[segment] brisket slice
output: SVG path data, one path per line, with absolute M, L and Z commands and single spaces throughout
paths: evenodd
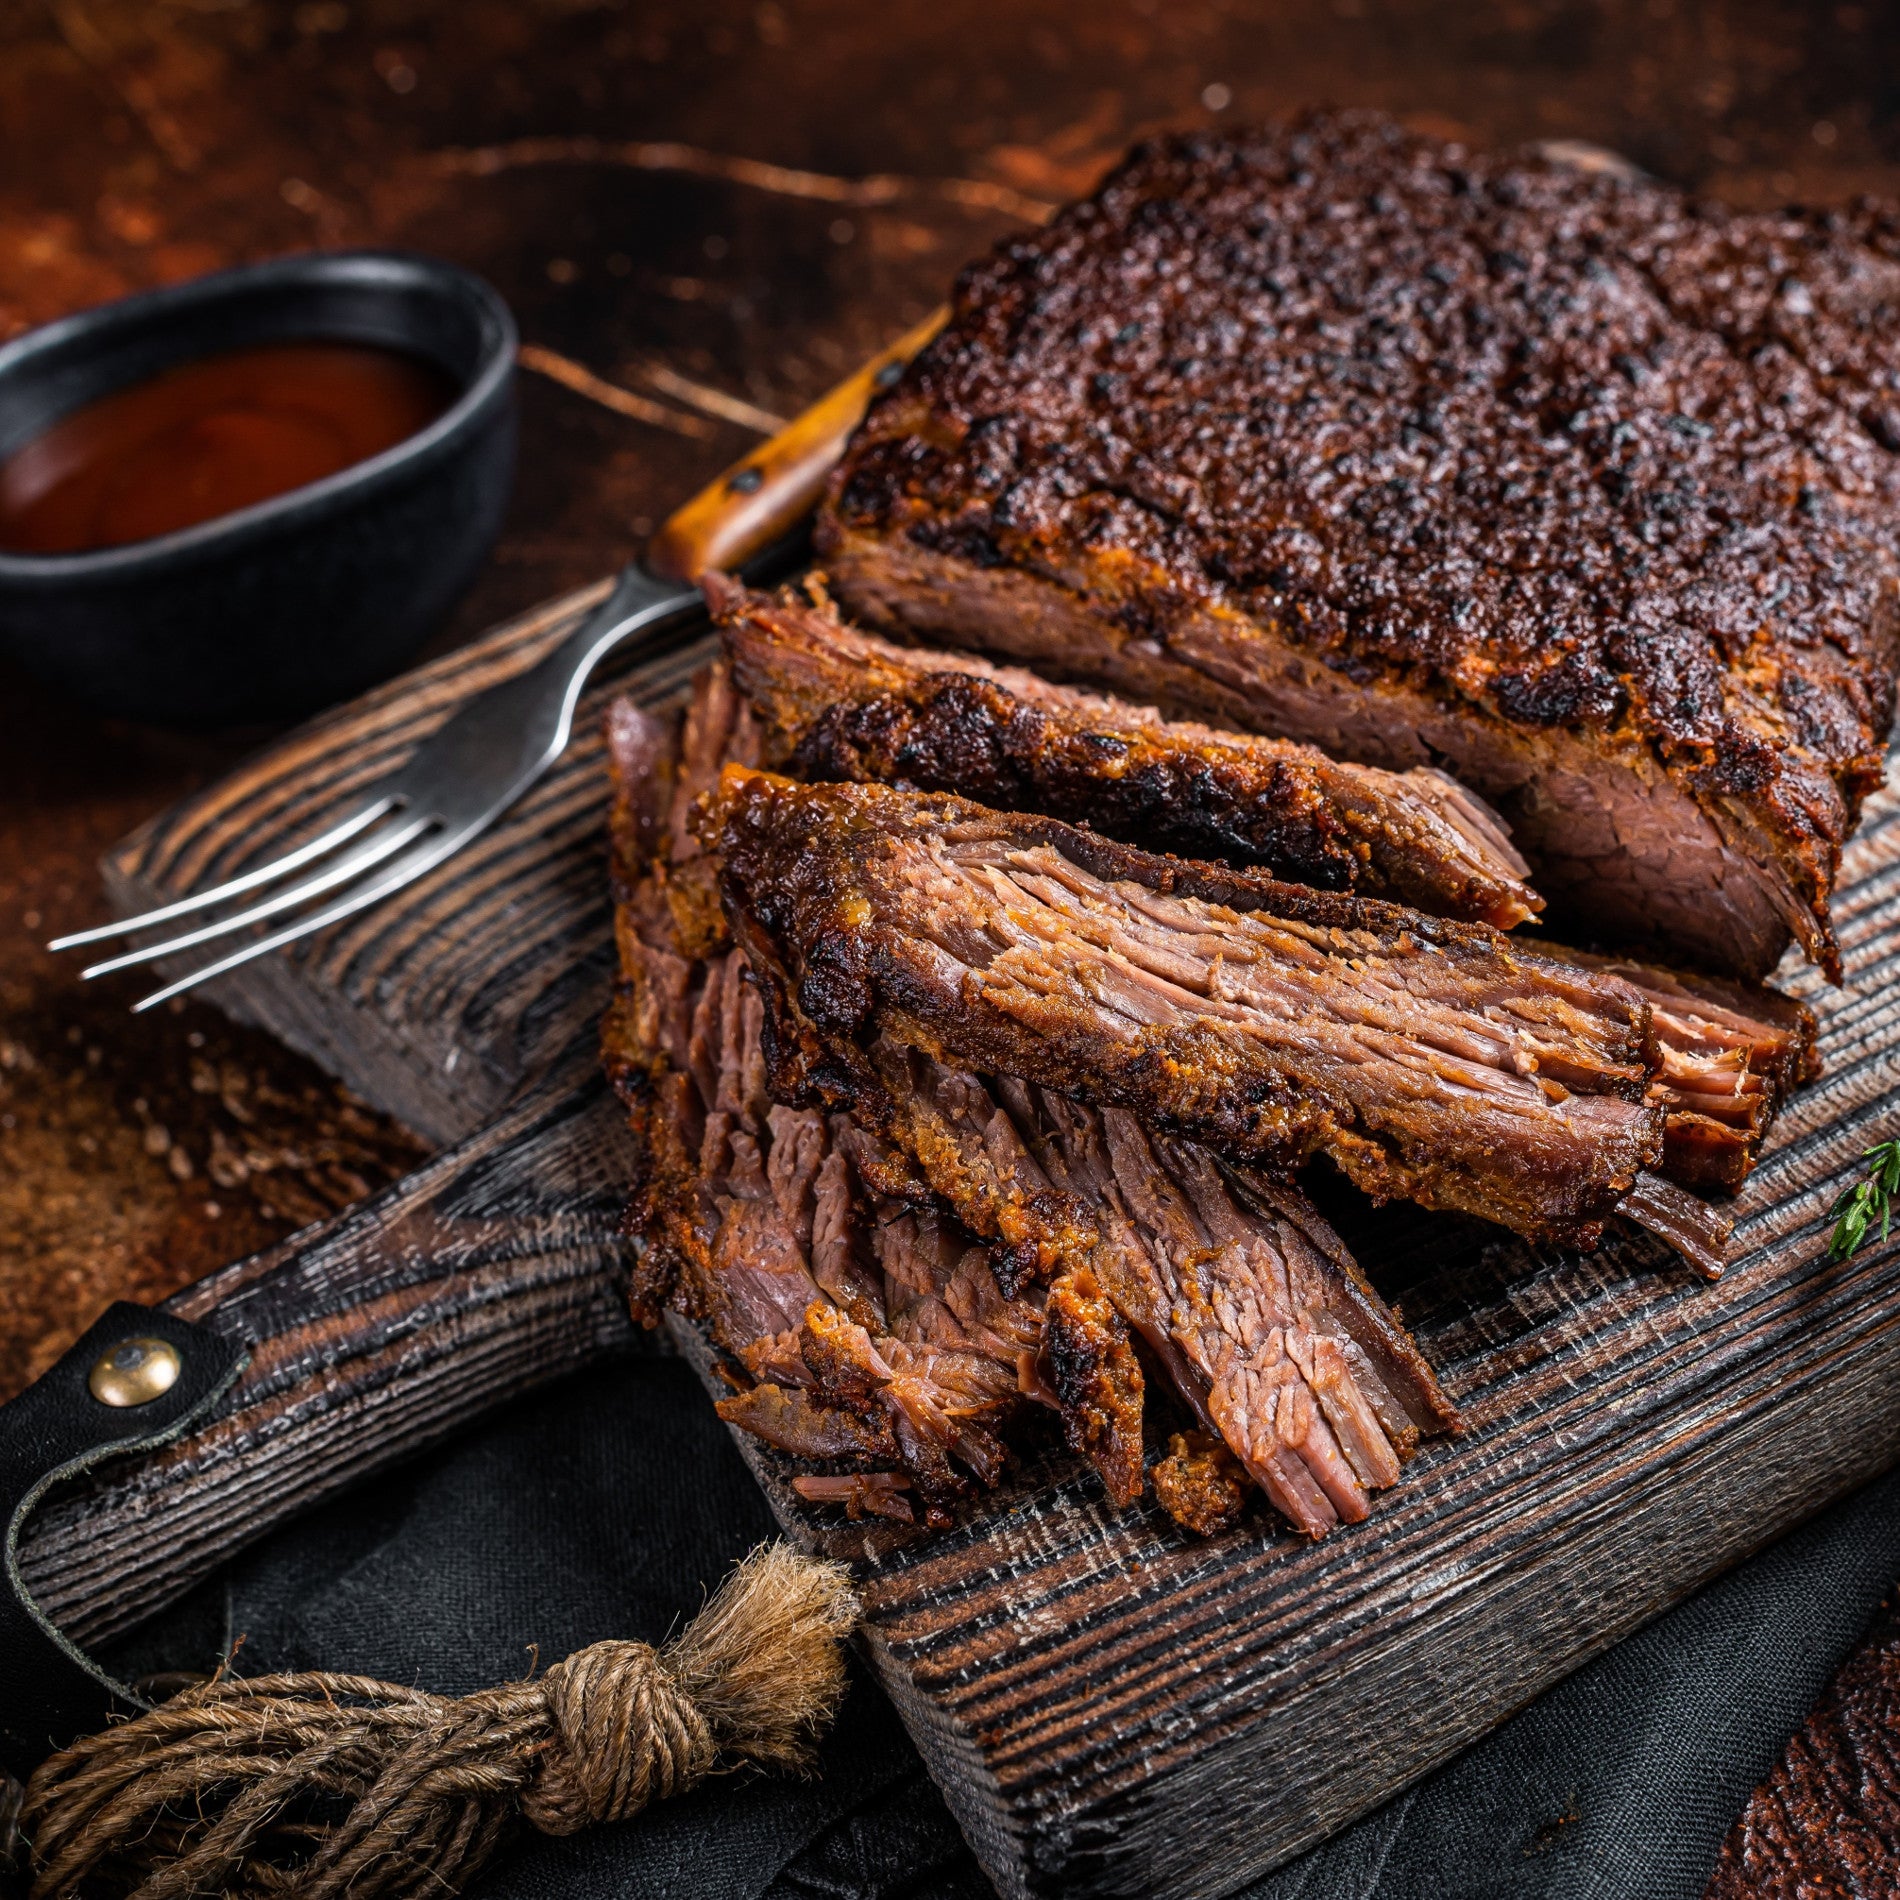
M 1603 972 L 1629 984 L 1650 1003 L 1661 1065 L 1648 1097 L 1667 1111 L 1662 1173 L 1682 1185 L 1735 1191 L 1751 1170 L 1776 1113 L 1795 1087 L 1819 1073 L 1813 1011 L 1771 988 L 1543 944 L 1546 955 Z
M 750 1384 L 719 1407 L 727 1420 L 794 1454 L 851 1468 L 799 1475 L 794 1486 L 811 1499 L 908 1519 L 914 1495 L 934 1522 L 974 1483 L 992 1482 L 1000 1466 L 994 1433 L 1029 1396 L 1056 1402 L 1071 1444 L 1093 1463 L 1118 1503 L 1140 1493 L 1142 1380 L 1119 1312 L 1094 1271 L 1116 1265 L 1079 1249 L 1005 1296 L 986 1252 L 886 1143 L 844 1117 L 769 1105 L 762 1090 L 760 1001 L 735 951 L 686 960 L 669 891 L 692 881 L 698 846 L 677 821 L 710 781 L 709 759 L 723 749 L 752 753 L 756 736 L 718 667 L 699 682 L 680 760 L 661 727 L 623 702 L 610 713 L 616 910 L 624 975 L 606 1026 L 603 1050 L 646 1157 L 634 1221 L 646 1244 L 636 1284 L 649 1324 L 664 1299 L 701 1319 Z M 1293 1191 L 1261 1182 L 1245 1197 L 1186 1143 L 1149 1149 L 1139 1195 L 1194 1202 L 1188 1271 L 1203 1303 L 1260 1360 L 1264 1314 L 1293 1342 L 1273 1384 L 1204 1352 L 1205 1375 L 1172 1353 L 1184 1403 L 1207 1421 L 1211 1388 L 1238 1443 L 1297 1442 L 1326 1410 L 1379 1421 L 1361 1452 L 1371 1483 L 1387 1482 L 1422 1430 L 1447 1430 L 1456 1418 L 1415 1347 L 1318 1217 Z M 1229 1522 L 1250 1483 L 1240 1460 L 1180 1445 L 1157 1465 L 1157 1496 L 1185 1524 L 1206 1534 Z M 1300 1474 L 1268 1491 L 1300 1528 L 1319 1534 L 1341 1514 Z M 1128 1218 L 1113 1179 L 1100 1183 L 1103 1225 Z M 980 1083 L 938 1072 L 939 1083 L 985 1100 Z M 1240 1381 L 1250 1375 L 1264 1415 L 1250 1419 Z M 1042 1108 L 1086 1121 L 1088 1112 L 1041 1097 Z M 640 853 L 666 839 L 659 862 L 642 875 Z M 1074 1182 L 1067 1205 L 1081 1209 L 1087 1183 Z
M 1315 749 L 1162 721 L 1144 708 L 1054 685 L 1025 670 L 993 667 L 969 656 L 894 647 L 840 623 L 829 604 L 770 599 L 717 575 L 706 584 L 738 682 L 764 727 L 765 760 L 789 759 L 799 779 L 891 782 L 905 789 L 954 792 L 1000 808 L 1031 808 L 1157 849 L 1257 863 L 1296 882 L 1375 895 L 1387 890 L 1439 915 L 1474 915 L 1507 929 L 1541 902 L 1518 881 L 1522 866 L 1489 811 L 1445 775 L 1423 768 L 1400 774 L 1336 764 Z M 1750 1170 L 1774 1114 L 1813 1056 L 1814 1020 L 1807 1008 L 1763 987 L 1682 973 L 1629 959 L 1592 957 L 1537 940 L 1546 954 L 1618 975 L 1651 1002 L 1662 1067 L 1649 1092 L 1668 1112 L 1661 1172 L 1686 1186 L 1736 1189 Z
M 701 955 L 681 955 L 682 938 L 706 928 L 695 874 L 705 871 L 682 820 L 722 755 L 753 749 L 747 714 L 718 669 L 701 682 L 678 750 L 660 725 L 624 701 L 610 712 L 609 745 L 617 792 L 612 823 L 616 920 L 622 975 L 603 1027 L 603 1063 L 627 1109 L 641 1161 L 629 1223 L 644 1244 L 633 1279 L 635 1313 L 651 1325 L 666 1302 L 704 1323 L 745 1387 L 719 1408 L 732 1422 L 797 1456 L 854 1467 L 826 1474 L 818 1494 L 893 1517 L 946 1523 L 949 1504 L 1001 1475 L 1005 1452 L 996 1431 L 1040 1386 L 1032 1367 L 1042 1348 L 1042 1293 L 1005 1300 L 980 1246 L 935 1214 L 878 1192 L 907 1171 L 843 1118 L 775 1106 L 765 1095 L 761 1004 L 738 952 L 700 942 Z M 663 847 L 645 876 L 636 853 L 655 842 Z M 663 848 L 669 831 L 683 842 L 676 861 Z
M 1900 1882 L 1900 1752 L 1895 1740 L 1900 1721 L 1900 1601 L 1890 1592 L 1872 1625 L 1744 1806 L 1724 1841 L 1702 1900 L 1890 1900 Z
M 1283 1173 L 1324 1151 L 1365 1191 L 1492 1218 L 1532 1238 L 1591 1243 L 1662 1150 L 1664 1110 L 1644 1100 L 1658 1065 L 1649 1004 L 1624 982 L 1534 955 L 1491 929 L 1138 851 L 1054 821 L 876 785 L 806 787 L 767 773 L 729 767 L 706 823 L 723 859 L 722 897 L 736 936 L 773 992 L 773 1085 L 784 1099 L 854 1103 L 875 1122 L 894 1115 L 871 1048 L 881 1037 L 977 1073 L 1018 1076 Z M 1680 1200 L 1682 1221 L 1705 1220 L 1707 1245 L 1687 1249 L 1705 1270 L 1719 1270 L 1721 1222 L 1659 1179 L 1648 1199 Z
M 1049 1276 L 1091 1275 L 1153 1354 L 1195 1414 L 1296 1526 L 1316 1536 L 1337 1522 L 1364 1519 L 1370 1490 L 1392 1484 L 1422 1432 L 1453 1429 L 1455 1416 L 1430 1370 L 1316 1211 L 1296 1192 L 1254 1174 L 1230 1174 L 1198 1144 L 1148 1134 L 1125 1109 L 1097 1110 L 1013 1077 L 986 1082 L 886 1040 L 871 1049 L 890 1107 L 889 1129 L 969 1230 L 999 1244 L 992 1259 L 1007 1287 Z
M 1400 773 L 1336 762 L 1315 748 L 1160 719 L 1151 709 L 1050 684 L 1022 669 L 992 667 L 973 657 L 895 647 L 844 625 L 827 603 L 769 598 L 716 574 L 704 583 L 740 687 L 767 728 L 767 758 L 806 780 L 880 780 L 916 790 L 957 792 L 998 808 L 1037 810 L 1157 849 L 1260 866 L 1293 882 L 1402 900 L 1428 912 L 1511 927 L 1543 908 L 1524 882 L 1525 866 L 1494 813 L 1448 776 L 1427 767 Z
M 844 605 L 868 623 L 1019 657 L 1160 706 L 1243 725 L 1392 769 L 1443 763 L 1500 808 L 1557 914 L 1754 977 L 1770 970 L 1791 933 L 1838 979 L 1828 906 L 1841 844 L 1880 773 L 1893 711 L 1900 490 L 1900 273 L 1892 212 L 1831 220 L 1744 217 L 1660 186 L 1446 146 L 1368 114 L 1316 115 L 1277 131 L 1161 138 L 1139 147 L 1097 193 L 964 274 L 949 326 L 870 412 L 834 479 L 817 540 Z

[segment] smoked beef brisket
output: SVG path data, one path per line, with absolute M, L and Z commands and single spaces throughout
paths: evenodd
M 1098 1110 L 1012 1077 L 983 1081 L 886 1042 L 874 1053 L 911 1153 L 928 1183 L 970 1230 L 993 1242 L 992 1264 L 1004 1286 L 1020 1294 L 1039 1279 L 1089 1275 L 1166 1370 L 1173 1388 L 1290 1520 L 1311 1533 L 1366 1516 L 1369 1491 L 1392 1483 L 1422 1431 L 1447 1430 L 1456 1422 L 1435 1378 L 1327 1225 L 1302 1195 L 1252 1170 L 1225 1170 L 1204 1147 L 1147 1132 L 1125 1109 Z
M 1631 985 L 1650 1003 L 1661 1065 L 1648 1095 L 1667 1112 L 1662 1173 L 1683 1185 L 1735 1191 L 1750 1172 L 1776 1113 L 1796 1086 L 1818 1074 L 1815 1015 L 1806 1006 L 1766 986 L 1706 976 L 1629 959 L 1586 954 L 1559 945 L 1539 943 L 1546 955 L 1607 973 Z
M 845 605 L 872 625 L 1006 654 L 1155 703 L 1397 770 L 1444 764 L 1502 810 L 1550 902 L 1598 934 L 1668 943 L 1694 961 L 1759 977 L 1793 936 L 1838 979 L 1828 905 L 1842 841 L 1880 774 L 1893 707 L 1900 488 L 1900 240 L 1891 214 L 1745 215 L 1694 203 L 1662 185 L 1466 151 L 1364 114 L 1316 114 L 1278 131 L 1170 136 L 1140 146 L 1095 194 L 964 274 L 949 326 L 873 408 L 834 478 L 818 544 Z
M 1153 1473 L 1157 1497 L 1186 1525 L 1206 1533 L 1232 1521 L 1255 1483 L 1310 1535 L 1364 1514 L 1367 1492 L 1391 1481 L 1422 1431 L 1450 1429 L 1455 1418 L 1427 1365 L 1320 1218 L 1295 1191 L 1227 1172 L 1191 1143 L 1155 1141 L 1037 1090 L 1005 1101 L 971 1076 L 934 1068 L 932 1094 L 960 1106 L 959 1136 L 981 1124 L 1002 1192 L 1036 1194 L 1043 1219 L 1059 1205 L 1069 1219 L 1032 1273 L 994 1220 L 979 1239 L 954 1213 L 984 1214 L 976 1199 L 940 1197 L 903 1154 L 844 1114 L 783 1107 L 766 1093 L 761 997 L 708 902 L 707 865 L 685 821 L 724 759 L 757 756 L 758 732 L 721 666 L 702 676 L 680 738 L 624 701 L 610 714 L 616 918 L 622 977 L 602 1035 L 606 1065 L 627 1107 L 643 1162 L 632 1218 L 643 1247 L 635 1279 L 635 1307 L 650 1324 L 666 1302 L 700 1320 L 725 1355 L 737 1391 L 718 1408 L 730 1423 L 823 1468 L 793 1478 L 805 1497 L 894 1517 L 941 1523 L 956 1500 L 995 1482 L 1004 1465 L 1000 1433 L 1027 1404 L 1051 1404 L 1118 1504 L 1142 1491 L 1144 1379 L 1128 1335 L 1135 1326 L 1204 1432 L 1178 1433 Z
M 1278 876 L 1319 888 L 1390 897 L 1429 912 L 1511 927 L 1543 908 L 1523 880 L 1526 868 L 1495 815 L 1454 780 L 1428 767 L 1400 773 L 1336 762 L 1313 747 L 1162 720 L 1149 708 L 1048 683 L 1023 669 L 993 667 L 972 656 L 894 646 L 849 628 L 825 604 L 760 595 L 716 574 L 704 583 L 735 674 L 767 733 L 767 759 L 808 780 L 878 780 L 924 791 L 953 791 L 1001 809 L 1033 809 L 1179 855 L 1261 865 Z
M 883 1516 L 945 1523 L 951 1503 L 1002 1474 L 1005 1453 L 995 1430 L 1041 1387 L 1027 1369 L 1041 1351 L 1044 1299 L 1004 1300 L 980 1246 L 934 1214 L 878 1194 L 870 1180 L 907 1171 L 844 1119 L 775 1106 L 765 1092 L 759 996 L 703 899 L 702 862 L 684 820 L 722 761 L 757 749 L 749 715 L 719 669 L 702 677 L 680 738 L 625 700 L 609 712 L 609 751 L 615 778 L 612 854 L 620 980 L 603 1026 L 603 1063 L 628 1112 L 641 1164 L 629 1220 L 642 1246 L 632 1285 L 635 1314 L 651 1325 L 668 1303 L 705 1325 L 742 1388 L 720 1408 L 734 1423 L 797 1457 L 829 1463 L 813 1494 Z
M 781 1099 L 844 1105 L 919 1159 L 931 1137 L 885 1070 L 887 1049 L 915 1050 L 955 1068 L 1022 1079 L 1284 1173 L 1323 1151 L 1369 1194 L 1479 1214 L 1534 1238 L 1593 1244 L 1608 1214 L 1667 1208 L 1672 1240 L 1705 1271 L 1719 1271 L 1725 1223 L 1648 1171 L 1662 1159 L 1667 1109 L 1646 1099 L 1661 1065 L 1649 1002 L 1619 978 L 1543 958 L 1503 934 L 1369 900 L 1315 892 L 1250 873 L 1152 855 L 1052 820 L 869 784 L 811 786 L 732 766 L 704 823 L 721 859 L 725 912 L 756 973 L 772 989 L 771 1084 Z
M 1507 928 L 1542 903 L 1518 880 L 1522 865 L 1490 812 L 1445 775 L 1423 768 L 1401 774 L 1335 763 L 1316 749 L 1160 720 L 1149 708 L 1050 684 L 1027 670 L 989 666 L 972 656 L 894 646 L 846 626 L 823 600 L 772 599 L 715 575 L 706 584 L 737 681 L 760 721 L 765 762 L 787 761 L 801 780 L 894 783 L 1077 821 L 1147 848 L 1260 864 L 1293 882 L 1372 895 L 1387 891 L 1438 915 L 1475 916 Z M 1774 1115 L 1792 1087 L 1812 1073 L 1815 1021 L 1807 1008 L 1765 987 L 1551 946 L 1540 933 L 1531 946 L 1561 960 L 1612 972 L 1650 1002 L 1662 1068 L 1649 1093 L 1667 1112 L 1662 1173 L 1683 1185 L 1735 1190 L 1750 1171 Z

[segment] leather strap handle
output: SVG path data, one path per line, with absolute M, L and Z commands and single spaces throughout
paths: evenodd
M 821 398 L 769 440 L 747 454 L 661 524 L 649 544 L 643 565 L 660 578 L 693 583 L 711 569 L 734 570 L 788 535 L 815 508 L 830 473 L 872 401 L 935 336 L 949 318 L 948 306 L 942 306 Z
M 109 1715 L 143 1710 L 143 1699 L 94 1665 L 55 1624 L 37 1600 L 21 1567 L 21 1529 L 43 1496 L 56 1485 L 117 1456 L 151 1451 L 181 1436 L 229 1390 L 250 1356 L 244 1343 L 164 1311 L 116 1302 L 46 1374 L 0 1410 L 0 1525 L 4 1525 L 4 1570 L 0 1577 L 0 1764 L 22 1779 L 45 1753 L 101 1726 Z
M 47 1752 L 140 1702 L 87 1660 L 83 1650 L 137 1626 L 272 1526 L 459 1429 L 502 1401 L 634 1344 L 619 1223 L 631 1161 L 622 1115 L 597 1073 L 591 1040 L 490 1124 L 371 1199 L 269 1251 L 223 1268 L 152 1309 L 115 1305 L 53 1369 L 0 1410 L 0 1524 L 5 1530 L 5 1577 L 0 1582 L 0 1763 L 23 1777 Z M 112 1345 L 141 1336 L 170 1341 L 181 1362 L 174 1385 L 148 1405 L 115 1410 L 89 1395 L 90 1372 Z M 0 1858 L 4 1853 L 4 1784 L 0 1778 Z

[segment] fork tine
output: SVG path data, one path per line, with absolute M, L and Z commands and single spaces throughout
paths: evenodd
M 138 915 L 63 936 L 45 946 L 55 952 L 138 932 L 212 906 L 294 872 L 352 838 L 391 809 L 396 801 L 387 797 L 370 800 L 303 846 L 275 857 L 267 863 L 216 886 Z
M 392 856 L 428 828 L 433 821 L 420 814 L 405 821 L 393 821 L 318 874 L 247 909 L 162 942 L 138 948 L 84 969 L 80 974 L 83 980 L 174 954 L 278 914 L 340 886 Z
M 362 883 L 321 910 L 237 950 L 147 996 L 134 1005 L 134 1013 L 142 1013 L 217 976 L 332 924 L 407 886 L 453 854 L 489 822 L 485 819 L 427 838 L 402 857 L 366 877 Z

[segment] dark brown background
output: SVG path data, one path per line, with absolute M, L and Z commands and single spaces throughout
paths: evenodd
M 120 293 L 295 247 L 383 242 L 434 249 L 484 272 L 513 302 L 526 342 L 634 396 L 615 408 L 532 371 L 522 377 L 522 471 L 503 542 L 442 642 L 613 567 L 637 535 L 753 438 L 720 398 L 787 415 L 934 303 L 963 259 L 1089 181 L 1132 135 L 1155 124 L 1274 115 L 1315 100 L 1382 105 L 1430 129 L 1490 141 L 1577 137 L 1615 146 L 1656 172 L 1747 203 L 1900 190 L 1900 24 L 1885 6 L 1533 0 L 1504 4 L 1011 0 L 70 0 L 0 3 L 0 336 Z M 130 1019 L 131 983 L 85 990 L 38 943 L 99 914 L 95 857 L 140 819 L 221 770 L 264 734 L 181 737 L 99 722 L 0 671 L 0 1397 L 44 1366 L 111 1296 L 150 1297 L 347 1202 L 404 1168 L 417 1150 L 306 1066 L 199 1007 Z

